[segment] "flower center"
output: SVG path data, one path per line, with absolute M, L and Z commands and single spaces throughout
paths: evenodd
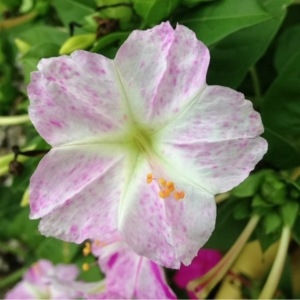
M 152 142 L 151 139 L 144 130 L 139 130 L 141 131 L 137 131 L 135 135 L 133 136 L 133 140 L 135 144 L 141 152 L 144 152 L 150 155 L 151 150 L 151 146 Z

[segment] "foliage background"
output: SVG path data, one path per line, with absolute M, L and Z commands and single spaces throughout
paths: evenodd
M 30 79 L 30 72 L 35 70 L 38 62 L 41 58 L 68 54 L 76 49 L 86 49 L 113 58 L 120 45 L 132 30 L 149 28 L 167 19 L 174 27 L 178 23 L 187 25 L 211 50 L 211 61 L 207 79 L 208 83 L 228 86 L 244 93 L 261 114 L 265 128 L 264 136 L 269 142 L 269 151 L 257 168 L 259 176 L 253 177 L 231 193 L 228 199 L 219 205 L 216 231 L 206 246 L 224 251 L 229 249 L 239 235 L 250 216 L 255 212 L 261 215 L 262 219 L 253 238 L 259 238 L 264 249 L 280 238 L 280 230 L 287 219 L 294 219 L 291 225 L 293 229 L 293 249 L 299 249 L 300 235 L 298 176 L 290 176 L 291 172 L 297 172 L 300 160 L 300 2 L 290 0 L 81 0 L 0 0 L 0 116 L 22 115 L 27 113 L 28 99 L 26 95 L 26 86 Z M 0 296 L 20 278 L 22 274 L 32 263 L 40 258 L 47 258 L 56 263 L 60 262 L 81 264 L 87 261 L 93 261 L 92 257 L 84 258 L 81 253 L 82 246 L 63 242 L 52 238 L 45 238 L 38 233 L 38 222 L 28 220 L 29 209 L 26 203 L 28 196 L 24 195 L 29 183 L 29 179 L 41 157 L 18 157 L 24 166 L 20 175 L 9 175 L 8 164 L 14 158 L 10 147 L 17 145 L 24 149 L 49 149 L 29 122 L 13 126 L 2 126 L 0 121 L 0 256 Z M 281 280 L 279 288 L 285 298 L 296 298 L 299 292 L 292 288 L 291 275 L 287 260 L 284 276 L 288 280 Z M 82 272 L 81 277 L 91 281 L 101 278 L 101 274 L 95 267 L 88 272 Z M 288 203 L 295 203 L 295 217 L 290 214 L 285 218 L 280 209 Z M 269 189 L 262 185 L 267 182 Z

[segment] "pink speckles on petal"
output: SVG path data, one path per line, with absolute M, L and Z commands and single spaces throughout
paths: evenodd
M 84 51 L 78 51 L 73 53 L 70 57 L 64 56 L 54 58 L 44 59 L 38 64 L 39 72 L 32 72 L 31 82 L 28 88 L 28 92 L 31 102 L 29 113 L 32 121 L 39 132 L 52 146 L 96 136 L 100 137 L 104 135 L 123 131 L 125 122 L 123 115 L 126 110 L 124 102 L 124 97 L 113 62 L 99 54 L 95 54 Z M 47 112 L 42 119 L 40 116 L 40 112 L 46 105 L 48 107 Z
M 201 90 L 205 85 L 206 75 L 209 58 L 209 52 L 205 45 L 198 40 L 193 32 L 184 26 L 177 25 L 175 30 L 171 27 L 169 23 L 163 23 L 159 26 L 157 26 L 145 33 L 141 31 L 135 31 L 123 45 L 120 49 L 116 57 L 116 65 L 122 76 L 130 104 L 136 119 L 141 123 L 149 122 L 158 125 L 162 125 L 177 113 L 178 108 L 182 107 L 191 101 Z M 135 56 L 135 64 L 132 64 L 130 60 L 123 59 Z
M 53 149 L 43 158 L 34 174 L 31 178 L 30 193 L 31 218 L 38 218 L 47 214 L 64 203 L 69 207 L 71 206 L 70 202 L 73 201 L 73 197 L 92 184 L 96 180 L 103 177 L 109 171 L 112 166 L 120 165 L 125 155 L 120 152 L 116 152 L 116 150 L 109 147 L 105 148 L 104 146 L 100 149 L 96 146 L 90 146 L 87 148 L 83 146 L 82 146 Z M 120 180 L 114 184 L 121 187 L 122 179 L 116 176 L 115 180 Z
M 207 240 L 211 234 L 214 227 L 215 217 L 215 204 L 213 195 L 197 189 L 189 185 L 185 186 L 179 176 L 170 178 L 180 190 L 184 189 L 185 197 L 182 201 L 177 201 L 171 197 L 163 199 L 158 196 L 159 192 L 158 185 L 154 182 L 147 184 L 145 178 L 151 169 L 147 162 L 139 164 L 133 174 L 124 199 L 119 221 L 119 229 L 126 242 L 132 247 L 134 251 L 147 257 L 162 265 L 173 268 L 179 268 L 180 263 L 189 264 L 199 249 Z M 199 211 L 201 218 L 194 212 Z M 144 178 L 137 174 L 145 174 Z

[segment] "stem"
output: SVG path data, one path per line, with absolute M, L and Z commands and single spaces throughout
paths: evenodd
M 21 115 L 17 116 L 1 116 L 0 119 L 0 126 L 4 126 L 17 125 L 25 123 L 30 122 L 30 119 L 28 115 Z
M 249 238 L 256 227 L 260 218 L 257 214 L 251 217 L 251 218 L 241 234 L 234 244 L 218 264 L 207 273 L 203 276 L 199 278 L 189 282 L 187 288 L 189 291 L 194 292 L 199 299 L 206 298 L 212 289 L 219 283 L 231 266 L 241 251 L 244 247 Z
M 277 288 L 283 269 L 286 258 L 288 248 L 291 234 L 291 230 L 289 226 L 287 226 L 287 225 L 283 227 L 281 235 L 279 247 L 272 268 L 270 272 L 267 280 L 259 297 L 259 299 L 271 299 L 273 296 Z
M 17 281 L 22 277 L 24 273 L 27 269 L 27 267 L 26 267 L 19 269 L 13 273 L 9 275 L 3 279 L 1 279 L 0 284 L 0 289 L 2 289 L 8 286 L 9 286 Z
M 224 193 L 223 193 L 215 196 L 215 200 L 217 204 L 221 203 L 222 202 L 230 197 L 230 193 L 228 192 Z
M 260 104 L 262 93 L 261 94 L 261 89 L 259 81 L 258 74 L 257 74 L 255 66 L 252 66 L 249 70 L 253 85 L 256 103 L 257 105 L 255 106 L 259 106 Z
M 33 19 L 37 16 L 37 12 L 36 11 L 32 11 L 32 12 L 26 14 L 18 17 L 13 18 L 0 21 L 0 30 L 5 29 L 7 29 L 15 27 L 19 25 L 21 25 Z

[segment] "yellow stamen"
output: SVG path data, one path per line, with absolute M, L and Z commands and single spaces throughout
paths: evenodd
M 184 198 L 185 197 L 185 193 L 182 191 L 176 191 L 175 190 L 174 195 L 175 200 L 180 200 Z
M 82 266 L 82 270 L 86 272 L 86 271 L 90 270 L 90 265 L 87 263 L 83 263 Z
M 153 180 L 153 174 L 149 173 L 148 175 L 147 173 L 147 182 L 148 184 L 152 182 Z
M 161 178 L 158 180 L 160 184 L 164 187 L 166 187 L 166 183 L 167 183 L 165 179 Z
M 85 246 L 82 251 L 84 256 L 86 256 L 90 254 L 91 252 L 91 243 L 90 242 L 86 242 L 85 245 Z
M 169 197 L 171 192 L 168 190 L 161 190 L 159 193 L 159 197 L 164 199 L 168 197 Z
M 175 186 L 173 182 L 169 181 L 171 182 L 167 182 L 166 184 L 166 188 L 167 186 L 168 191 L 173 192 L 175 190 Z

